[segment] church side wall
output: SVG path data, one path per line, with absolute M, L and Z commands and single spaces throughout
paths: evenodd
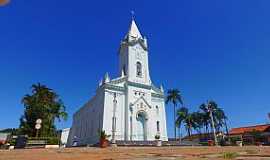
M 110 139 L 109 137 L 110 141 L 112 137 L 112 130 L 114 107 L 114 102 L 113 104 L 114 97 L 114 93 L 117 93 L 116 97 L 117 103 L 115 112 L 116 120 L 116 131 L 115 135 L 116 140 L 124 140 L 125 126 L 125 94 L 122 92 L 110 90 L 105 90 L 104 110 L 103 120 L 103 130 L 105 130 L 106 134 L 110 135 Z
M 104 91 L 105 90 L 101 89 L 99 90 L 98 90 L 95 96 L 77 112 L 74 114 L 73 118 L 73 122 L 70 135 L 69 138 L 69 146 L 73 144 L 75 140 L 76 141 L 78 142 L 78 145 L 82 145 L 93 144 L 97 143 L 99 140 L 99 130 L 101 130 L 103 121 L 104 98 Z

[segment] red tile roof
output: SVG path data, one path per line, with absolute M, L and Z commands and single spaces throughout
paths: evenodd
M 260 132 L 264 132 L 268 130 L 269 128 L 270 130 L 270 124 L 266 125 L 260 125 L 252 126 L 237 128 L 232 128 L 229 133 L 232 135 L 241 134 L 248 133 L 246 132 L 251 132 L 255 130 Z

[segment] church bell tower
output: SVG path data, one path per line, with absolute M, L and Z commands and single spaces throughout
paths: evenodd
M 150 75 L 149 73 L 148 52 L 147 40 L 146 37 L 143 37 L 140 32 L 136 24 L 134 19 L 132 19 L 128 32 L 124 38 L 121 43 L 119 57 L 119 72 L 123 77 L 123 75 L 128 77 L 128 81 L 148 85 L 152 84 L 151 83 Z

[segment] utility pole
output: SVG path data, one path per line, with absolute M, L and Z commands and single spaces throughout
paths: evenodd
M 216 133 L 215 124 L 214 123 L 213 112 L 213 108 L 212 108 L 210 103 L 208 101 L 207 106 L 209 114 L 210 112 L 211 123 L 213 131 L 214 139 L 216 147 L 218 144 Z

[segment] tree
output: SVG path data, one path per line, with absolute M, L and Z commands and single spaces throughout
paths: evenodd
M 178 104 L 179 103 L 183 105 L 183 102 L 181 94 L 179 90 L 177 89 L 172 89 L 168 90 L 167 94 L 166 103 L 167 105 L 170 101 L 174 106 L 174 135 L 176 140 L 176 123 L 175 125 L 176 121 L 176 107 Z
M 181 130 L 181 126 L 183 122 L 184 121 L 186 116 L 188 112 L 188 109 L 184 107 L 182 107 L 177 111 L 176 115 L 177 114 L 176 122 L 175 123 L 177 127 L 178 125 L 179 130 Z M 181 139 L 181 135 L 180 135 L 179 136 L 180 141 Z M 180 133 L 179 131 L 179 135 Z
M 194 121 L 196 128 L 194 128 L 200 135 L 202 132 L 202 130 L 204 126 L 205 114 L 197 111 L 198 112 L 194 112 L 193 115 Z
M 17 135 L 18 133 L 18 129 L 14 128 L 8 128 L 0 130 L 0 133 L 10 133 L 12 135 Z
M 59 121 L 63 119 L 66 120 L 67 118 L 67 114 L 65 110 L 65 107 L 62 101 L 56 93 L 51 89 L 46 86 L 39 83 L 37 84 L 33 84 L 31 88 L 32 88 L 32 93 L 28 94 L 23 97 L 22 102 L 24 106 L 24 116 L 23 114 L 20 120 L 20 131 L 22 134 L 26 134 L 29 136 L 35 136 L 36 134 L 35 126 L 37 118 L 38 119 L 42 119 L 42 127 L 40 130 L 40 136 L 45 136 L 43 137 L 51 136 L 55 136 L 56 134 L 55 120 L 58 119 Z
M 191 136 L 192 132 L 192 128 L 196 129 L 197 127 L 196 120 L 195 122 L 196 117 L 196 113 L 195 112 L 193 113 L 189 113 L 189 112 L 188 108 L 184 107 L 181 107 L 177 112 L 177 119 L 175 123 L 180 125 L 180 124 L 184 123 L 189 136 Z
M 209 133 L 209 124 L 211 127 L 211 121 L 209 109 L 208 107 L 210 107 L 212 111 L 214 123 L 215 125 L 215 129 L 219 132 L 221 131 L 221 127 L 222 129 L 225 125 L 226 131 L 227 133 L 228 131 L 227 122 L 226 122 L 228 119 L 223 110 L 224 109 L 219 108 L 218 104 L 214 101 L 210 101 L 206 104 L 204 103 L 200 105 L 200 109 L 204 115 L 204 119 L 203 121 L 206 132 Z

